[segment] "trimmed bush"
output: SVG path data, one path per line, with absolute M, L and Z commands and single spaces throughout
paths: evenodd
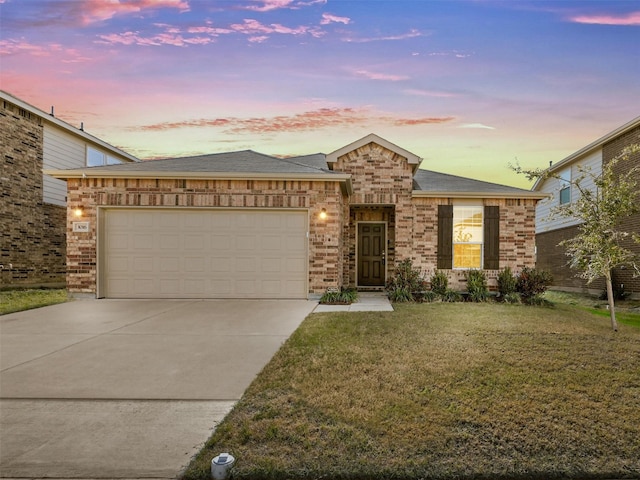
M 444 293 L 440 294 L 440 297 L 443 302 L 459 302 L 463 300 L 462 295 L 455 291 L 455 290 L 447 288 Z
M 506 294 L 501 297 L 503 302 L 511 304 L 518 304 L 522 303 L 521 298 L 519 293 L 515 292 L 511 292 Z
M 353 288 L 344 288 L 344 287 L 339 290 L 334 290 L 325 292 L 320 299 L 320 304 L 333 304 L 348 305 L 357 301 L 358 295 L 357 291 Z
M 403 302 L 422 301 L 423 293 L 427 288 L 421 269 L 413 266 L 411 259 L 405 259 L 397 264 L 392 278 L 387 283 L 386 288 L 389 298 L 393 302 Z
M 432 276 L 430 280 L 431 286 L 431 290 L 440 295 L 444 295 L 448 288 L 448 278 L 447 274 L 443 271 L 436 270 Z
M 524 267 L 520 273 L 517 280 L 517 291 L 521 296 L 523 303 L 530 304 L 540 304 L 539 300 L 541 296 L 552 282 L 552 277 L 549 272 L 532 268 Z
M 517 278 L 513 273 L 510 267 L 506 267 L 499 273 L 497 281 L 498 283 L 498 289 L 500 297 L 504 299 L 509 295 L 517 292 Z
M 485 272 L 482 270 L 470 270 L 464 273 L 467 281 L 467 287 L 469 299 L 474 302 L 483 302 L 487 300 L 489 295 L 489 291 Z

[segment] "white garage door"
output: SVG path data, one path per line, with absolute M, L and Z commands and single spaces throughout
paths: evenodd
M 99 295 L 112 298 L 307 298 L 307 211 L 228 210 L 138 209 L 105 209 L 101 220 L 100 277 Z

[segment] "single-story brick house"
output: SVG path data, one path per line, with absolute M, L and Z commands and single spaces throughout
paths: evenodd
M 140 161 L 131 155 L 85 132 L 81 125 L 75 127 L 54 116 L 54 112 L 47 113 L 4 91 L 0 91 L 0 183 L 2 190 L 0 197 L 0 288 L 65 286 L 66 268 L 67 187 L 65 181 L 43 174 L 43 169 L 58 169 L 79 168 L 91 165 Z
M 485 270 L 493 287 L 500 269 L 509 266 L 515 271 L 535 265 L 535 207 L 544 194 L 420 169 L 420 157 L 372 133 L 330 154 L 318 154 L 280 159 L 251 150 L 108 166 L 45 172 L 67 182 L 69 202 L 67 236 L 68 289 L 72 292 L 94 294 L 98 297 L 249 298 L 306 298 L 324 293 L 327 289 L 349 286 L 365 289 L 382 289 L 396 262 L 409 258 L 429 276 L 436 269 L 448 270 L 452 287 L 463 289 L 464 271 L 478 267 Z M 82 208 L 81 217 L 75 217 L 75 208 Z
M 537 267 L 551 272 L 554 278 L 554 289 L 583 292 L 587 292 L 595 294 L 603 292 L 605 288 L 604 279 L 598 279 L 588 286 L 585 280 L 577 276 L 577 271 L 570 269 L 564 248 L 557 246 L 561 241 L 575 237 L 579 232 L 580 221 L 574 217 L 550 216 L 552 208 L 576 201 L 579 197 L 579 191 L 571 186 L 571 180 L 579 177 L 581 168 L 589 168 L 594 175 L 601 174 L 603 166 L 619 155 L 627 147 L 635 144 L 640 145 L 640 116 L 617 128 L 565 158 L 551 165 L 548 170 L 554 177 L 537 181 L 531 190 L 541 193 L 547 194 L 548 198 L 537 204 L 536 219 Z M 640 298 L 640 277 L 634 276 L 633 269 L 614 269 L 613 280 L 616 288 L 623 288 L 625 292 Z M 626 161 L 618 163 L 616 174 L 627 176 L 632 169 L 640 167 L 640 152 L 631 155 Z M 622 230 L 640 234 L 640 214 L 635 214 L 624 220 L 620 226 Z M 629 237 L 624 246 L 640 256 L 640 247 Z M 634 179 L 640 184 L 640 172 L 636 171 Z M 584 186 L 591 187 L 585 182 Z

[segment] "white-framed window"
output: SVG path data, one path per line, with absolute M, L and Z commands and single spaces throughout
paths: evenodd
M 571 203 L 571 169 L 569 168 L 562 171 L 559 175 L 560 188 L 559 195 L 559 204 L 563 205 Z
M 107 154 L 102 151 L 90 146 L 87 146 L 86 153 L 86 164 L 88 167 L 108 165 L 113 165 L 122 163 L 122 161 L 115 157 L 111 156 Z
M 483 237 L 484 233 L 483 222 L 483 206 L 453 206 L 453 269 L 480 269 L 483 265 Z

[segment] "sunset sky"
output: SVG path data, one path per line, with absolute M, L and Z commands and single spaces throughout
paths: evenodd
M 422 168 L 528 188 L 530 184 L 507 168 L 510 162 L 533 168 L 558 161 L 640 114 L 640 1 L 391 0 L 0 0 L 0 88 L 47 112 L 54 106 L 56 116 L 90 133 L 141 158 L 171 157 L 249 149 L 280 156 L 331 152 L 372 132 L 424 158 Z

